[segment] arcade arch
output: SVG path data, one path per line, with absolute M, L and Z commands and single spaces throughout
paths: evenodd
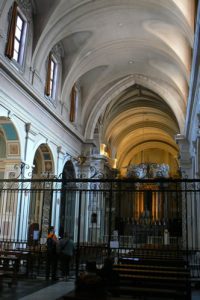
M 30 201 L 28 222 L 29 226 L 29 243 L 33 242 L 33 238 L 34 231 L 41 231 L 44 235 L 47 233 L 49 225 L 52 225 L 48 223 L 51 222 L 52 210 L 53 201 L 52 194 L 49 190 L 49 184 L 47 185 L 39 181 L 32 181 L 31 186 L 32 192 L 30 195 Z M 32 179 L 51 178 L 54 173 L 54 163 L 52 158 L 52 154 L 50 148 L 45 144 L 41 144 L 37 149 L 35 153 L 34 160 L 34 167 L 33 172 Z

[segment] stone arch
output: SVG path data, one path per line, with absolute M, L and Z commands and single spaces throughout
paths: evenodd
M 76 177 L 74 166 L 72 162 L 70 161 L 72 160 L 68 160 L 68 162 L 67 160 L 64 166 L 62 174 L 62 178 L 64 181 L 68 179 L 72 179 Z
M 85 138 L 92 139 L 94 134 L 94 130 L 98 120 L 101 114 L 112 99 L 117 96 L 127 88 L 133 85 L 138 84 L 143 86 L 151 90 L 156 93 L 167 103 L 174 113 L 181 132 L 183 131 L 184 125 L 184 113 L 183 104 L 176 94 L 177 98 L 175 100 L 175 95 L 168 91 L 164 89 L 158 84 L 154 81 L 144 76 L 137 74 L 134 75 L 130 75 L 124 78 L 119 81 L 108 90 L 100 97 L 95 106 L 94 106 L 85 126 Z
M 1 116 L 0 119 L 0 162 L 1 160 L 0 167 L 0 180 L 16 178 L 20 176 L 20 165 L 21 161 L 20 154 L 20 145 L 18 133 L 13 123 L 9 118 Z M 16 233 L 16 227 L 12 225 L 16 220 L 16 218 L 19 202 L 17 191 L 16 193 L 5 193 L 5 191 L 0 194 L 0 226 L 1 230 L 0 235 L 1 239 L 3 237 L 9 239 L 13 239 Z
M 20 155 L 21 157 L 20 143 L 18 133 L 14 125 L 10 119 L 5 117 L 0 117 L 0 158 L 1 162 L 0 171 L 0 177 L 1 179 L 6 178 L 11 178 L 18 177 L 19 165 L 21 160 Z
M 48 229 L 51 224 L 51 220 L 53 201 L 53 197 L 51 191 L 45 188 L 47 187 L 41 182 L 32 182 L 32 191 L 33 191 L 30 195 L 29 215 L 28 220 L 29 229 L 28 238 L 28 242 L 30 246 L 32 243 L 36 243 L 38 241 L 33 239 L 34 231 L 37 232 L 38 230 L 38 240 L 41 232 L 43 237 L 46 237 Z M 54 167 L 53 156 L 49 146 L 43 143 L 37 149 L 35 153 L 33 163 L 34 165 L 32 177 L 34 179 L 51 178 L 54 173 Z
M 33 176 L 36 177 L 50 176 L 55 173 L 54 172 L 55 167 L 54 166 L 53 156 L 51 151 L 48 145 L 44 144 L 41 144 L 36 150 L 33 162 L 34 165 Z

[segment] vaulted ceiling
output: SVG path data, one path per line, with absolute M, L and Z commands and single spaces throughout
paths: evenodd
M 70 0 L 33 0 L 34 16 L 34 44 L 32 65 L 40 74 L 50 48 L 59 43 L 63 48 L 62 67 L 62 85 L 61 102 L 65 103 L 69 96 L 74 82 L 78 82 L 81 89 L 81 132 L 85 139 L 93 139 L 95 131 L 99 133 L 99 141 L 110 147 L 113 158 L 117 158 L 118 166 L 122 167 L 130 163 L 135 155 L 143 149 L 164 149 L 175 157 L 178 149 L 174 139 L 175 134 L 183 132 L 186 112 L 194 31 L 194 0 Z

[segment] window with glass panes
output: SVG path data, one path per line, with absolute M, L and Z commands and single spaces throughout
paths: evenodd
M 54 98 L 52 97 L 54 97 L 55 89 L 56 73 L 56 63 L 52 57 L 51 60 L 51 66 L 50 81 L 50 97 Z
M 14 48 L 13 59 L 18 62 L 20 62 L 21 54 L 22 56 L 23 44 L 23 38 L 25 22 L 24 21 L 20 15 L 19 13 L 17 16 L 17 18 L 15 32 L 14 44 Z

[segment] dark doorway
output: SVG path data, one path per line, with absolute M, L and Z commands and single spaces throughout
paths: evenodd
M 62 187 L 61 201 L 60 216 L 60 225 L 59 234 L 61 238 L 64 232 L 70 233 L 68 234 L 73 237 L 74 235 L 75 213 L 76 195 L 76 194 L 71 185 L 75 185 L 74 183 L 69 183 L 69 180 L 74 179 L 75 179 L 75 172 L 74 167 L 71 161 L 67 161 L 64 167 L 62 175 L 62 182 L 63 180 Z M 70 190 L 69 188 L 69 184 L 70 184 Z

